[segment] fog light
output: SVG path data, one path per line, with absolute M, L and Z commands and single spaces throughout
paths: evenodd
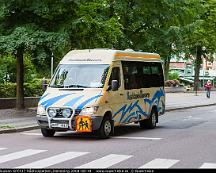
M 57 113 L 55 109 L 49 109 L 48 112 L 49 117 L 53 118 L 54 117 L 55 117 Z
M 72 114 L 72 113 L 71 109 L 67 108 L 65 109 L 63 109 L 62 114 L 65 118 L 69 118 Z

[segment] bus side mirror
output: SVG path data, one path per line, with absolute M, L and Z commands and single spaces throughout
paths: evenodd
M 112 82 L 111 87 L 112 91 L 117 91 L 119 86 L 119 84 L 117 80 L 112 80 Z

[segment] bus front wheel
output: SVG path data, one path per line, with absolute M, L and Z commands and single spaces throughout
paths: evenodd
M 44 137 L 53 137 L 55 133 L 55 130 L 51 129 L 43 128 L 41 128 L 41 132 Z
M 101 124 L 100 128 L 97 132 L 97 136 L 102 139 L 110 138 L 109 137 L 112 131 L 112 123 L 111 119 L 107 116 L 105 117 L 104 118 Z

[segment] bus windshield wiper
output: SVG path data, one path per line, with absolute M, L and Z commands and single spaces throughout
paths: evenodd
M 62 85 L 50 85 L 51 88 L 64 88 L 64 86 Z
M 88 88 L 88 86 L 78 85 L 68 85 L 64 86 L 64 88 Z

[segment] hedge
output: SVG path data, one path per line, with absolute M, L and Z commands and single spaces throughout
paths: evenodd
M 30 83 L 24 83 L 24 96 L 27 97 L 34 97 L 41 96 L 43 93 L 44 92 L 42 88 L 42 79 L 35 79 Z M 3 98 L 16 97 L 16 83 L 9 83 L 5 84 L 0 84 L 0 98 Z

